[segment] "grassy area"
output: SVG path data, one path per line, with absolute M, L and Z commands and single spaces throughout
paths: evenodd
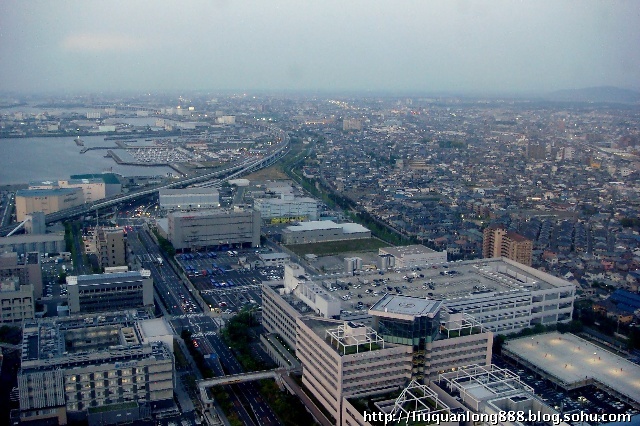
M 244 177 L 252 181 L 277 180 L 290 180 L 289 176 L 282 171 L 280 164 L 276 164 L 267 168 L 257 171 Z
M 323 256 L 332 255 L 350 252 L 374 252 L 383 247 L 387 247 L 389 244 L 374 238 L 366 239 L 328 242 L 304 244 L 288 245 L 286 246 L 287 248 L 300 256 L 304 256 L 306 254 L 314 254 L 318 256 Z

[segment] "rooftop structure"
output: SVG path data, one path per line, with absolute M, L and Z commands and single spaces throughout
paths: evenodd
M 390 294 L 385 294 L 376 304 L 371 307 L 369 312 L 373 315 L 394 317 L 408 319 L 412 319 L 416 317 L 425 316 L 433 318 L 439 313 L 443 301 L 426 299 L 412 298 Z
M 503 353 L 530 367 L 567 390 L 579 388 L 594 383 L 604 387 L 618 395 L 622 399 L 637 407 L 640 400 L 640 366 L 570 333 L 561 334 L 553 332 L 507 341 L 503 349 Z
M 408 245 L 410 246 L 388 247 L 378 249 L 382 261 L 385 256 L 391 258 L 380 265 L 381 269 L 394 268 L 403 268 L 421 266 L 425 266 L 429 264 L 437 264 L 447 262 L 447 251 L 438 252 L 423 245 Z
M 354 273 L 340 273 L 305 276 L 306 280 L 316 283 L 339 300 L 343 311 L 364 311 L 378 303 L 384 294 L 405 295 L 420 299 L 440 300 L 447 308 L 472 315 L 489 330 L 501 333 L 515 332 L 538 323 L 549 324 L 570 320 L 575 296 L 575 286 L 565 280 L 505 258 L 495 258 L 439 264 L 419 267 L 394 269 L 383 271 L 358 271 Z
M 533 389 L 520 380 L 518 376 L 509 370 L 492 365 L 471 365 L 452 372 L 446 372 L 438 376 L 438 385 L 452 393 L 458 393 L 463 404 L 474 412 L 495 415 L 505 411 L 516 412 L 535 412 L 546 417 L 547 421 L 541 420 L 543 424 L 554 425 L 560 425 L 560 414 L 542 401 L 539 397 L 535 396 Z M 513 421 L 504 424 L 522 425 L 525 423 Z

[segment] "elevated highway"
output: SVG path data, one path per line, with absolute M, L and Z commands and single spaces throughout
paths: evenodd
M 85 215 L 91 212 L 102 209 L 112 207 L 130 201 L 157 193 L 161 189 L 182 188 L 200 183 L 200 186 L 211 187 L 219 187 L 224 182 L 269 166 L 273 164 L 289 152 L 289 136 L 283 131 L 278 130 L 281 141 L 271 153 L 265 157 L 255 160 L 248 160 L 240 164 L 218 171 L 202 175 L 187 177 L 171 183 L 126 194 L 117 195 L 111 198 L 85 204 L 46 215 L 46 223 L 52 223 Z M 15 228 L 16 223 L 0 227 L 0 236 L 5 236 Z

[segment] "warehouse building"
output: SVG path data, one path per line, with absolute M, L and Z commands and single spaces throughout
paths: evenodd
M 15 195 L 16 211 L 16 217 L 19 222 L 24 221 L 27 215 L 31 213 L 41 211 L 47 214 L 74 207 L 81 205 L 85 202 L 83 192 L 81 188 L 58 188 L 56 189 L 36 189 L 18 190 Z
M 189 212 L 172 212 L 168 214 L 167 233 L 168 238 L 176 250 L 197 250 L 224 246 L 231 247 L 258 247 L 260 243 L 260 227 L 261 223 L 259 212 L 252 209 L 213 209 Z
M 364 239 L 371 238 L 371 231 L 363 226 L 355 223 L 347 223 L 337 224 L 332 221 L 312 221 L 308 222 L 303 222 L 296 225 L 286 227 L 282 232 L 282 242 L 285 244 L 302 244 L 323 242 L 349 240 Z

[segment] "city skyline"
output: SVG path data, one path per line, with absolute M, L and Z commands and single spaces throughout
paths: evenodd
M 140 2 L 91 3 L 67 2 L 63 4 L 4 2 L 0 7 L 0 53 L 4 60 L 0 72 L 0 91 L 23 93 L 50 92 L 91 92 L 203 90 L 339 91 L 501 94 L 536 94 L 589 87 L 612 86 L 636 90 L 640 88 L 640 56 L 635 47 L 640 44 L 640 8 L 633 2 L 471 2 L 411 2 L 405 3 L 377 2 L 375 9 L 364 2 L 330 2 L 303 4 L 282 0 L 264 4 L 249 2 L 195 2 L 186 7 L 170 2 L 155 3 L 153 9 Z

